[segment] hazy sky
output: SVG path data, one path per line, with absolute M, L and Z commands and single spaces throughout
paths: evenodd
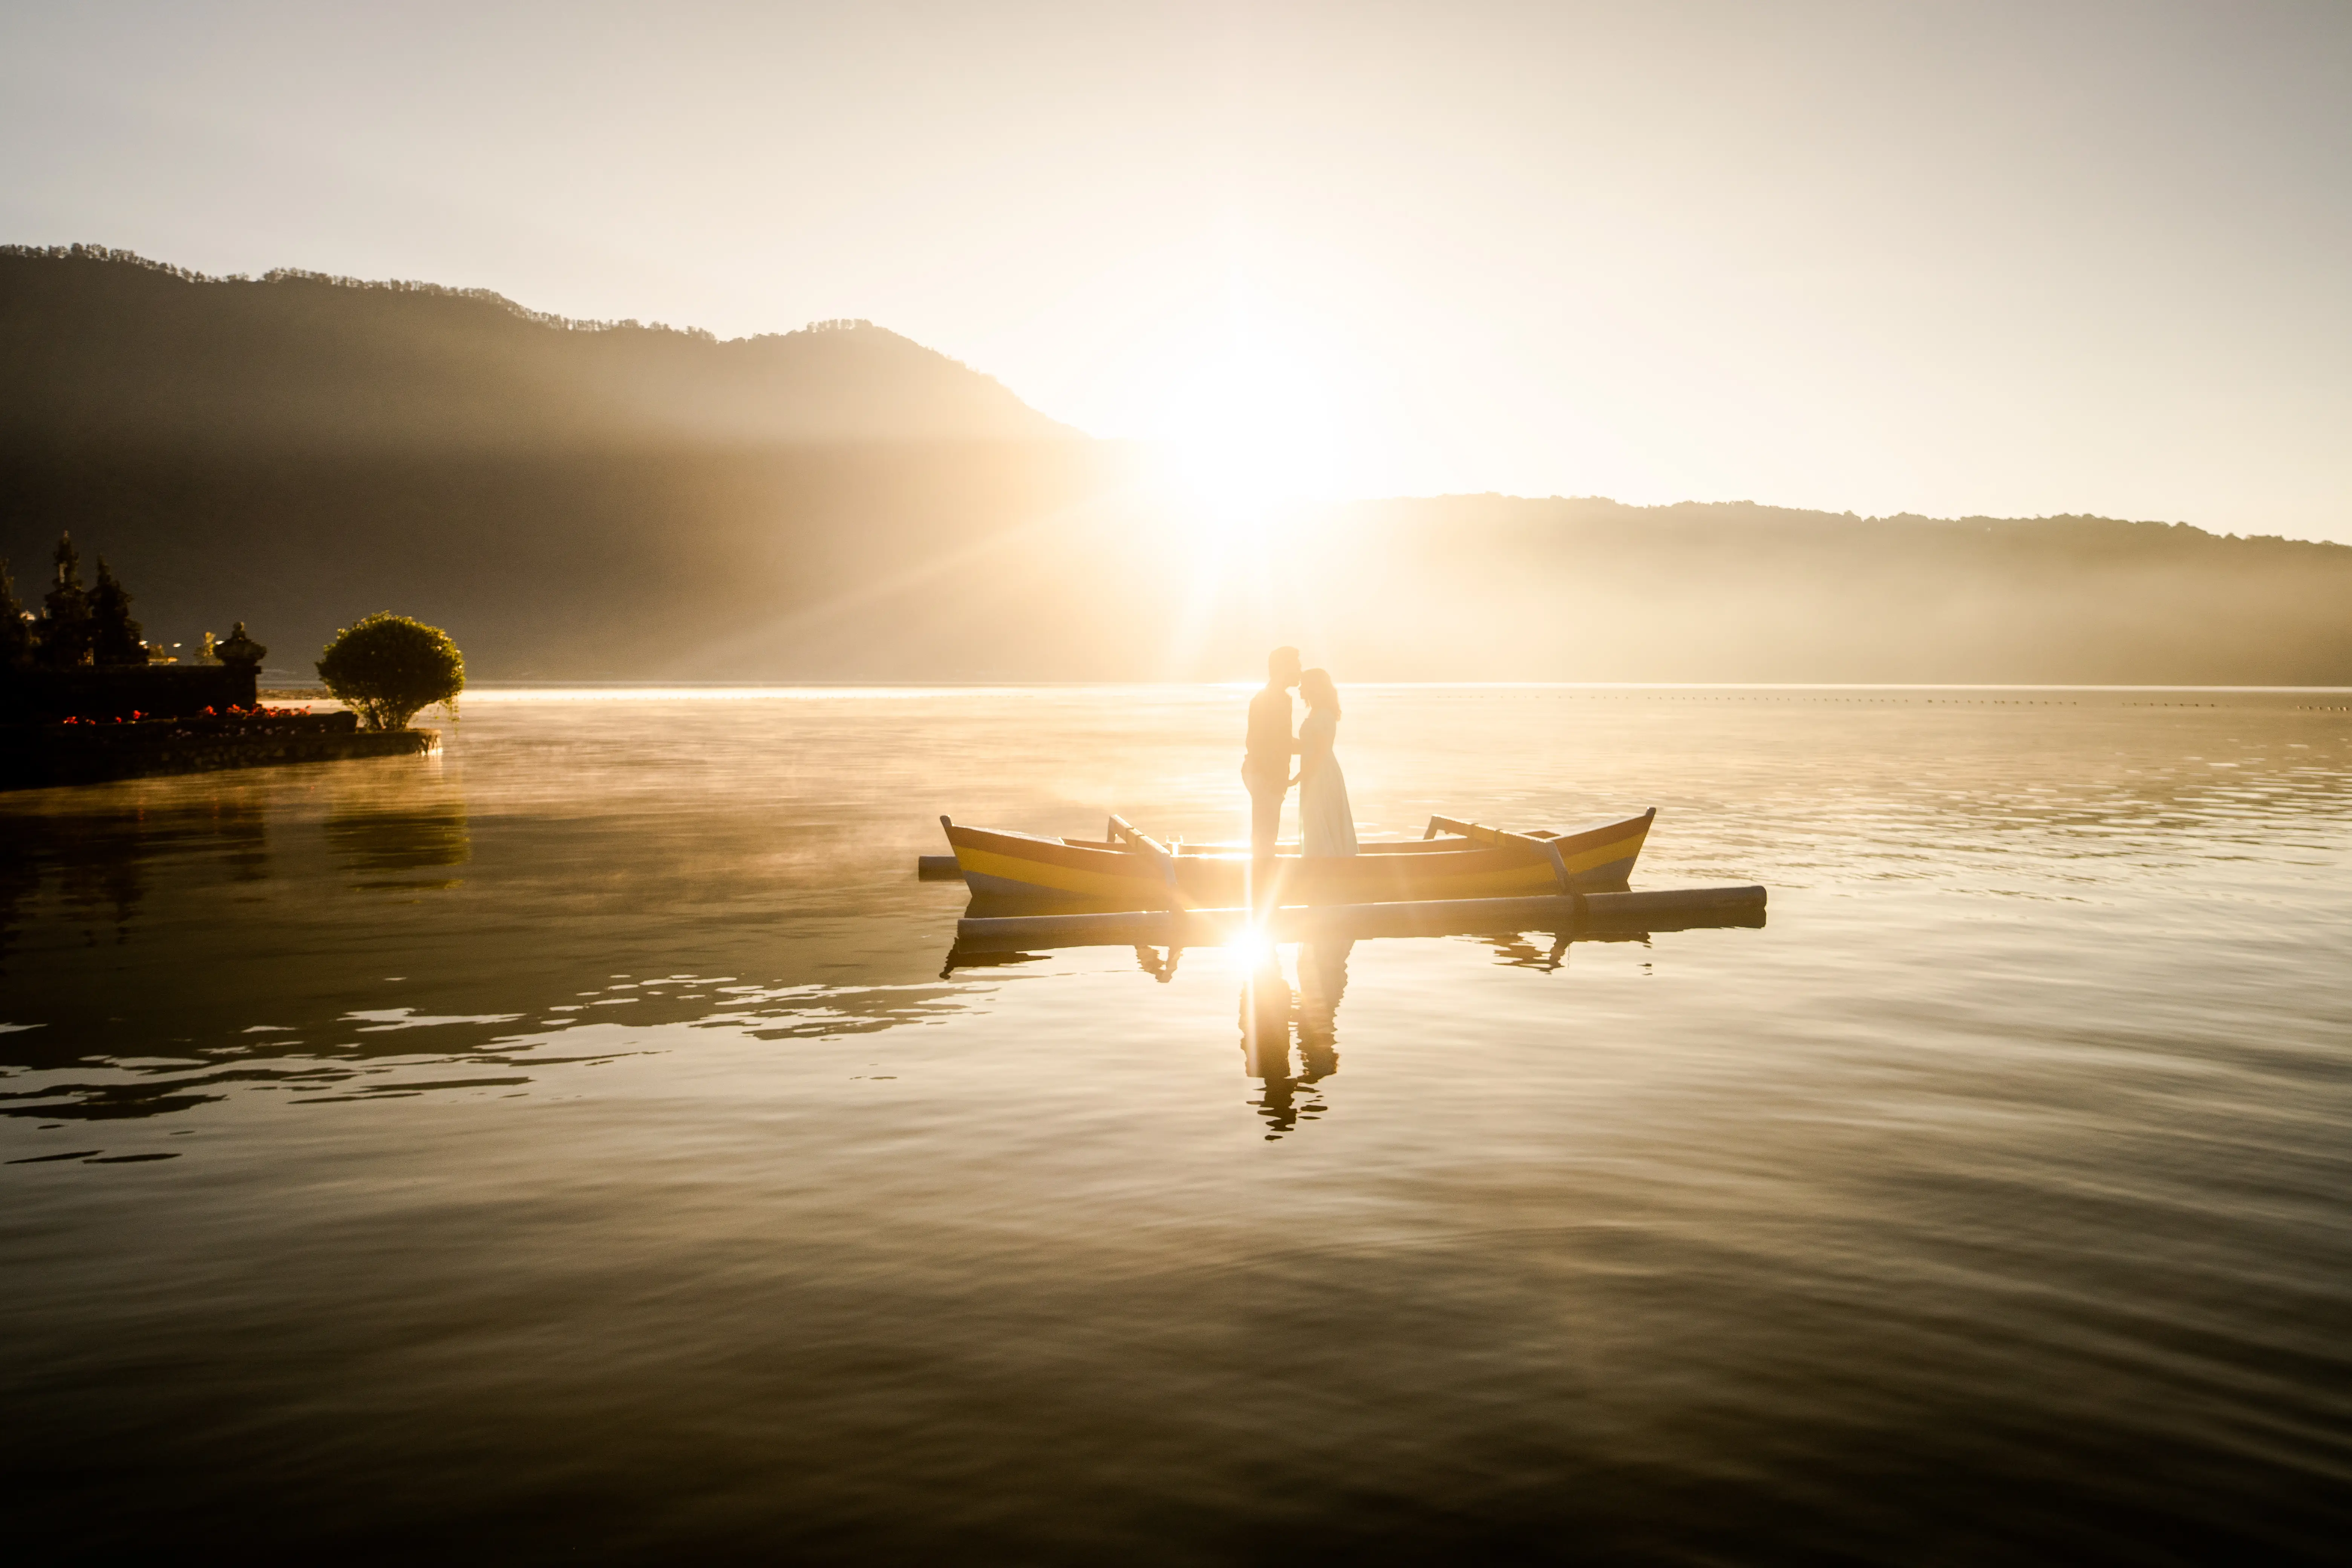
M 829 316 L 867 316 L 997 375 L 1038 408 L 1090 432 L 1184 441 L 1226 477 L 1353 495 L 1476 490 L 1759 500 L 1866 512 L 2102 513 L 2352 541 L 2352 4 L 2224 5 L 34 5 L 0 12 L 0 240 L 107 243 L 214 273 L 299 268 L 492 288 L 534 308 L 761 333 Z

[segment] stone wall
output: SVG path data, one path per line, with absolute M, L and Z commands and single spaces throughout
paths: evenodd
M 158 721 L 117 724 L 0 726 L 0 791 L 88 784 L 127 778 L 289 763 L 425 753 L 438 749 L 438 733 L 433 731 L 358 731 L 354 715 L 341 712 L 260 719 Z

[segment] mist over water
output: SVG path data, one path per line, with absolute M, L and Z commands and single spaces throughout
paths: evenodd
M 1769 925 L 1559 944 L 1550 932 L 1173 954 L 1097 948 L 949 968 L 960 888 L 914 880 L 938 818 L 1077 835 L 1115 809 L 1167 837 L 1239 837 L 1240 691 L 1213 688 L 473 694 L 443 757 L 169 779 L 0 798 L 0 1337 L 16 1532 L 47 1561 L 222 1539 L 341 1558 L 713 1556 L 1202 1561 L 1481 1554 L 1654 1561 L 2324 1561 L 2352 1521 L 2352 1171 L 2341 1133 L 2352 1107 L 2352 697 L 2340 692 L 1350 687 L 1339 746 L 1366 836 L 1416 835 L 1432 811 L 1548 827 L 1658 806 L 1634 886 L 1765 882 Z

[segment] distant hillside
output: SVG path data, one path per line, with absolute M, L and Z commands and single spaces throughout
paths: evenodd
M 995 381 L 897 334 L 861 321 L 722 342 L 705 333 L 629 322 L 584 324 L 536 314 L 487 291 L 352 280 L 283 270 L 258 279 L 205 278 L 112 250 L 0 249 L 0 439 L 69 446 L 244 447 L 321 452 L 474 452 L 550 447 L 1031 439 L 1076 435 L 1030 408 Z
M 1116 455 L 1032 410 L 994 380 L 890 331 L 859 321 L 728 342 L 672 328 L 562 321 L 485 293 L 277 273 L 257 280 L 205 279 L 118 252 L 0 250 L 0 548 L 35 599 L 58 529 L 71 528 L 88 554 L 105 553 L 132 590 L 152 638 L 185 641 L 241 616 L 272 649 L 271 667 L 300 673 L 337 626 L 375 608 L 397 608 L 452 627 L 481 677 L 649 677 L 672 673 L 750 619 L 763 624 L 1057 512 L 1108 483 Z M 877 651 L 857 638 L 834 658 Z
M 1297 621 L 1330 625 L 1345 656 L 1360 668 L 1443 677 L 1673 680 L 2265 684 L 2352 684 L 2352 546 L 2269 538 L 2221 538 L 2185 525 L 2082 517 L 1937 520 L 1911 516 L 1870 519 L 1740 503 L 1634 507 L 1599 498 L 1534 500 L 1485 496 L 1367 502 L 1336 510 L 1305 538 L 1277 580 L 1328 583 L 1291 608 Z M 1377 626 L 1360 624 L 1349 605 L 1387 605 Z
M 301 673 L 336 626 L 388 607 L 449 627 L 478 679 L 1011 680 L 1223 679 L 1252 674 L 1271 644 L 1294 640 L 1345 679 L 2352 684 L 2352 548 L 2102 519 L 1865 519 L 1740 503 L 1639 508 L 1599 499 L 1432 498 L 1345 504 L 1247 537 L 1224 538 L 1151 494 L 1129 450 L 1072 436 L 991 380 L 891 332 L 863 325 L 722 343 L 688 331 L 560 322 L 486 295 L 278 274 L 259 281 L 200 279 L 112 252 L 0 252 L 0 547 L 33 599 L 60 527 L 129 583 L 151 637 L 184 641 L 243 617 L 282 671 Z

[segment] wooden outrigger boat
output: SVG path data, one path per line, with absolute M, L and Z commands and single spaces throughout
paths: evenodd
M 1161 844 L 1114 816 L 1103 840 L 1055 838 L 961 826 L 940 817 L 959 870 L 973 895 L 992 900 L 1041 900 L 1129 910 L 1200 910 L 1260 903 L 1347 905 L 1622 891 L 1656 813 L 1654 807 L 1638 816 L 1562 831 L 1514 832 L 1433 816 L 1423 840 L 1362 843 L 1355 856 L 1308 858 L 1291 851 L 1276 856 L 1275 889 L 1252 889 L 1253 861 L 1246 846 Z

